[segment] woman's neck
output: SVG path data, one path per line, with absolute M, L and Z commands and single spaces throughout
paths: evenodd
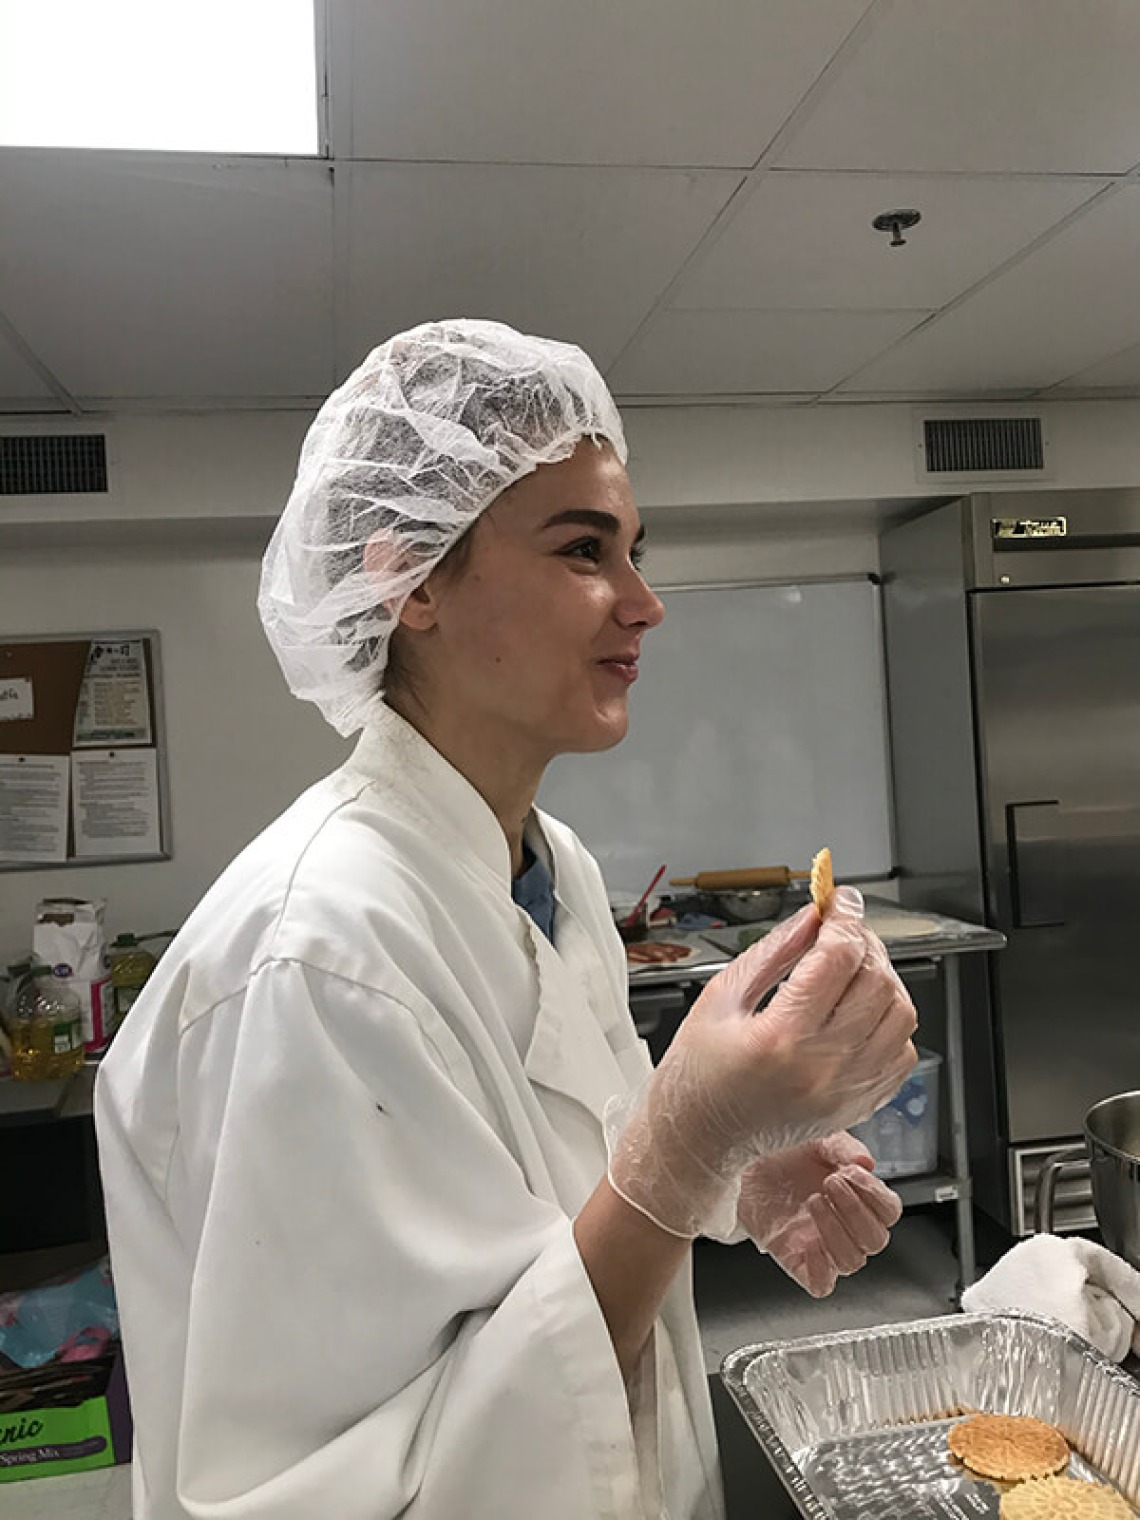
M 385 695 L 386 703 L 414 728 L 477 790 L 497 818 L 509 846 L 512 877 L 524 867 L 523 834 L 547 761 L 523 757 L 518 742 L 509 732 L 472 721 L 468 715 L 451 714 L 444 710 L 429 711 L 408 692 L 395 692 Z

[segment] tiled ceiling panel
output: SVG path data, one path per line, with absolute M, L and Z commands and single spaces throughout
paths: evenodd
M 377 341 L 414 322 L 446 314 L 487 315 L 584 344 L 626 397 L 679 401 L 724 397 L 862 403 L 875 399 L 1140 391 L 1135 355 L 1140 339 L 1140 0 L 531 0 L 321 0 L 326 16 L 329 160 L 0 149 L 0 312 L 28 347 L 0 353 L 0 409 L 102 408 L 310 406 Z M 877 212 L 913 205 L 923 217 L 896 250 L 868 225 Z
M 1140 88 L 1136 87 L 1140 46 L 1140 5 L 1134 0 L 894 0 L 877 11 L 873 30 L 780 156 L 779 163 L 796 167 L 1108 173 L 1125 171 L 1140 160 Z
M 732 311 L 727 312 L 668 311 L 657 316 L 606 377 L 617 394 L 643 396 L 718 395 L 810 393 L 827 389 L 886 347 L 923 318 L 924 312 Z
M 348 199 L 349 263 L 338 359 L 342 374 L 376 342 L 410 324 L 446 316 L 484 316 L 582 344 L 603 367 L 619 351 L 740 182 L 738 173 L 718 171 L 563 169 L 354 164 L 337 183 Z
M 1140 187 L 1127 187 L 1110 196 L 1012 269 L 851 378 L 842 389 L 854 392 L 1016 390 L 1051 385 L 1140 340 L 1140 278 L 1137 251 L 1140 246 Z
M 350 142 L 333 139 L 336 154 L 365 158 L 565 163 L 748 166 L 754 162 L 869 6 L 867 0 L 763 0 L 762 4 L 717 0 L 698 6 L 687 0 L 466 0 L 357 0 L 333 9 L 332 84 L 334 94 L 343 89 L 342 70 L 351 74 Z
M 8 315 L 41 359 L 73 394 L 91 397 L 246 397 L 313 396 L 332 384 L 332 200 L 329 167 L 314 161 L 283 164 L 184 162 L 104 154 L 12 153 L 0 157 L 0 204 L 19 204 L 22 214 L 0 219 L 0 261 L 7 271 L 4 299 Z
M 1140 342 L 1120 351 L 1067 378 L 1057 389 L 1057 395 L 1067 390 L 1078 391 L 1101 388 L 1114 389 L 1126 389 L 1135 393 L 1140 392 Z
M 0 397 L 6 402 L 50 403 L 51 410 L 56 406 L 54 394 L 37 372 L 0 330 Z
M 765 175 L 717 243 L 684 278 L 669 300 L 673 307 L 935 308 L 948 302 L 1097 192 L 1104 181 L 1077 179 L 1001 181 L 981 178 L 776 173 Z M 890 247 L 889 235 L 873 230 L 872 218 L 880 212 L 896 207 L 917 207 L 923 218 L 901 248 Z

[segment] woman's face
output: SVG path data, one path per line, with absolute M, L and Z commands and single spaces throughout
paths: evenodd
M 662 620 L 664 608 L 637 570 L 643 533 L 626 471 L 611 448 L 584 440 L 568 460 L 539 468 L 500 496 L 473 526 L 467 562 L 457 576 L 433 576 L 407 606 L 402 621 L 417 632 L 417 668 L 424 669 L 429 706 L 446 702 L 449 714 L 493 737 L 497 733 L 544 761 L 559 753 L 606 749 L 623 739 L 628 726 L 628 701 L 643 635 Z

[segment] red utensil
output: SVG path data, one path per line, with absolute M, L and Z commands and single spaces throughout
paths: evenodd
M 621 927 L 631 927 L 636 923 L 641 912 L 645 906 L 653 890 L 664 874 L 667 866 L 662 864 L 634 908 L 626 918 L 621 921 Z

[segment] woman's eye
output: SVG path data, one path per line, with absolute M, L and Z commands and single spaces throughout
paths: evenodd
M 563 551 L 565 556 L 583 558 L 595 563 L 599 562 L 601 555 L 601 548 L 600 541 L 596 537 L 578 541 L 570 545 Z
M 603 555 L 603 547 L 600 539 L 594 537 L 573 542 L 561 552 L 567 557 L 579 558 L 595 564 L 600 563 Z M 639 570 L 644 559 L 645 551 L 642 545 L 637 544 L 630 550 L 629 559 L 633 567 Z

